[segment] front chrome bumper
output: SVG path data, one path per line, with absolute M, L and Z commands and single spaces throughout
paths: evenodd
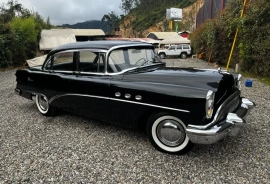
M 198 144 L 212 144 L 217 142 L 222 139 L 223 139 L 228 136 L 236 136 L 242 127 L 246 122 L 245 120 L 247 115 L 249 114 L 251 109 L 255 106 L 255 103 L 245 98 L 242 98 L 242 100 L 241 104 L 236 110 L 234 113 L 229 113 L 226 118 L 227 119 L 220 122 L 209 128 L 205 129 L 196 128 L 192 125 L 188 125 L 186 129 L 187 136 L 188 136 L 191 142 Z

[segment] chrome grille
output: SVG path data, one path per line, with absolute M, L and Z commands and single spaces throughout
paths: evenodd
M 238 106 L 240 102 L 240 91 L 236 90 L 238 91 L 235 92 L 224 101 L 218 109 L 216 113 L 215 118 L 214 118 L 216 121 L 224 119 L 227 115 L 229 113 L 235 111 Z

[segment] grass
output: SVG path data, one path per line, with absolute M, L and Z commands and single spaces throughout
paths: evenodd
M 241 72 L 242 75 L 246 78 L 255 78 L 259 80 L 261 82 L 270 86 L 270 78 L 264 77 L 260 77 L 254 74 L 247 72 Z

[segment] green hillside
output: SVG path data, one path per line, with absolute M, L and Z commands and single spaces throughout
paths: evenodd
M 131 24 L 133 25 L 131 25 L 135 31 L 140 31 L 145 30 L 159 22 L 165 19 L 166 9 L 172 8 L 184 8 L 196 2 L 196 0 L 140 0 L 140 2 L 137 1 L 139 0 L 123 0 L 122 7 L 122 8 L 125 12 L 126 9 L 128 13 L 126 17 L 135 16 L 136 18 Z M 127 5 L 131 5 L 129 6 L 125 6 L 125 2 L 131 2 Z

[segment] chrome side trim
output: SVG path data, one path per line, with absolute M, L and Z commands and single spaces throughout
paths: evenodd
M 49 104 L 50 104 L 55 100 L 61 97 L 68 96 L 74 96 L 87 97 L 94 98 L 105 99 L 109 100 L 111 98 L 107 97 L 98 96 L 90 95 L 76 94 L 64 94 L 62 95 L 58 95 L 53 97 L 49 100 Z
M 50 104 L 55 100 L 61 97 L 68 96 L 78 96 L 85 97 L 96 98 L 110 100 L 123 102 L 130 103 L 134 104 L 143 105 L 147 106 L 160 108 L 170 110 L 182 112 L 190 113 L 190 111 L 179 109 L 173 108 L 162 106 L 161 106 L 150 104 L 145 103 L 137 102 L 126 100 L 117 99 L 113 98 L 98 96 L 90 95 L 74 94 L 64 94 L 62 95 L 58 95 L 54 97 L 53 97 L 49 100 L 49 104 Z
M 179 109 L 173 108 L 162 106 L 155 105 L 151 104 L 144 103 L 131 101 L 118 99 L 110 98 L 110 100 L 123 102 L 136 104 L 143 105 L 147 106 L 160 108 L 170 110 L 182 112 L 190 113 L 190 111 Z

